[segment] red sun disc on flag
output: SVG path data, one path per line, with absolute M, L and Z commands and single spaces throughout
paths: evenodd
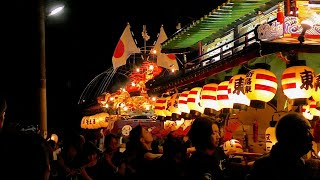
M 124 44 L 121 39 L 118 41 L 118 43 L 114 52 L 114 55 L 112 55 L 116 58 L 119 58 L 123 56 L 124 52 Z

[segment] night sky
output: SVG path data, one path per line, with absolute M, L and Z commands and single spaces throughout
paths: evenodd
M 114 49 L 128 21 L 140 48 L 144 46 L 141 34 L 143 25 L 147 26 L 148 35 L 152 38 L 146 44 L 153 45 L 162 24 L 169 38 L 176 30 L 175 28 L 178 22 L 182 22 L 182 27 L 207 14 L 219 4 L 221 4 L 222 0 L 177 1 L 149 1 L 151 3 L 131 1 L 101 1 L 67 0 L 64 12 L 57 17 L 48 17 L 46 23 L 46 50 L 48 129 L 62 127 L 80 127 L 81 116 L 79 112 L 78 101 L 82 92 L 88 83 L 97 75 L 112 66 L 112 57 Z M 36 1 L 22 0 L 11 0 L 4 3 L 4 20 L 1 24 L 3 31 L 1 41 L 2 46 L 0 65 L 0 78 L 1 82 L 0 91 L 7 99 L 8 105 L 5 124 L 12 122 L 18 122 L 23 125 L 39 123 L 39 90 L 40 78 L 39 37 Z

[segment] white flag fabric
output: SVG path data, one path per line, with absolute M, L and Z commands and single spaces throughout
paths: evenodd
M 172 70 L 172 69 L 176 71 L 177 70 L 179 70 L 179 66 L 178 65 L 175 54 L 170 54 L 160 53 L 157 57 L 157 65 L 168 69 Z
M 157 58 L 157 65 L 165 68 L 170 69 L 179 70 L 179 67 L 176 58 L 175 54 L 169 54 L 161 53 L 161 43 L 162 43 L 168 39 L 163 27 L 164 26 L 161 26 L 159 36 L 158 34 L 158 38 L 154 46 L 153 50 L 156 50 Z
M 116 69 L 121 66 L 125 65 L 127 60 L 129 57 L 131 55 L 135 53 L 139 53 L 141 52 L 139 48 L 137 46 L 134 40 L 130 30 L 130 27 L 129 22 L 121 36 L 120 40 L 118 42 L 116 47 L 112 58 L 113 68 Z

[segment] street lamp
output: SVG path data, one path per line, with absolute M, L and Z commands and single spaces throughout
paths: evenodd
M 45 44 L 45 27 L 46 15 L 45 0 L 39 0 L 39 24 L 40 44 L 40 133 L 45 139 L 47 136 L 47 105 L 46 86 L 46 65 Z M 51 10 L 48 16 L 54 15 L 60 12 L 64 7 L 65 6 L 59 6 L 52 10 Z

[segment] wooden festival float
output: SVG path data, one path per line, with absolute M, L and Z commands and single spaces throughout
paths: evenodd
M 159 123 L 152 126 L 158 134 L 162 129 L 162 135 L 175 130 L 181 135 L 185 135 L 193 119 L 198 116 L 207 115 L 219 119 L 222 126 L 223 139 L 225 148 L 241 147 L 239 151 L 255 155 L 268 152 L 276 141 L 275 134 L 275 126 L 280 116 L 287 112 L 294 111 L 302 113 L 309 121 L 315 138 L 313 147 L 316 153 L 320 150 L 320 92 L 319 88 L 320 58 L 320 1 L 276 0 L 229 0 L 217 7 L 199 19 L 185 26 L 168 38 L 160 39 L 150 51 L 142 53 L 132 52 L 131 56 L 124 66 L 110 70 L 109 75 L 129 65 L 130 59 L 138 60 L 137 55 L 143 55 L 140 59 L 143 68 L 137 71 L 135 66 L 130 66 L 127 76 L 129 80 L 126 87 L 113 92 L 100 91 L 94 96 L 90 96 L 99 104 L 98 109 L 107 114 L 106 122 L 121 122 L 121 127 L 115 129 L 125 129 L 133 122 Z M 158 63 L 169 55 L 182 59 L 178 65 L 176 61 L 164 61 L 169 63 Z M 84 119 L 80 125 L 84 128 L 91 128 Z M 83 96 L 80 101 L 91 99 Z M 136 120 L 142 116 L 148 120 Z M 157 50 L 158 54 L 152 54 L 153 50 Z M 150 65 L 154 66 L 153 70 L 149 69 Z

